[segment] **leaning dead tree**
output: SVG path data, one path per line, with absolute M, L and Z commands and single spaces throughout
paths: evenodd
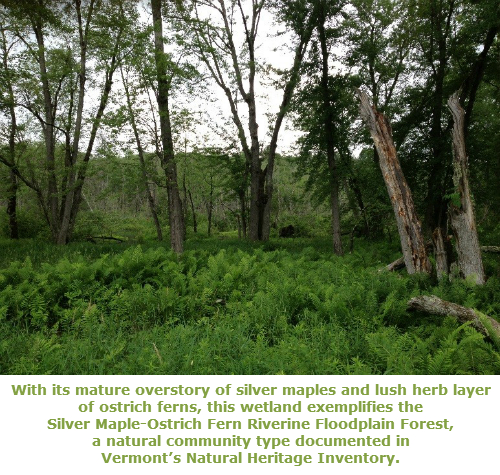
M 454 303 L 443 300 L 435 296 L 419 296 L 413 298 L 408 301 L 407 306 L 408 310 L 413 311 L 418 311 L 441 316 L 450 316 L 462 323 L 470 322 L 475 329 L 486 336 L 499 339 L 500 337 L 500 323 L 494 319 L 475 310 L 458 305 Z
M 454 124 L 452 133 L 453 145 L 453 179 L 455 190 L 449 208 L 450 223 L 456 242 L 456 248 L 458 256 L 458 262 L 461 274 L 465 277 L 473 276 L 477 284 L 484 284 L 485 278 L 472 201 L 470 197 L 470 192 L 468 176 L 468 159 L 466 154 L 464 124 L 465 114 L 459 102 L 459 93 L 455 92 L 448 100 L 448 106 L 453 116 Z
M 379 156 L 379 163 L 392 204 L 397 223 L 405 265 L 409 274 L 420 273 L 430 273 L 432 269 L 426 250 L 420 222 L 417 216 L 411 193 L 399 163 L 393 141 L 391 128 L 387 119 L 372 106 L 367 94 L 357 90 L 361 105 L 360 109 L 361 115 L 369 130 Z

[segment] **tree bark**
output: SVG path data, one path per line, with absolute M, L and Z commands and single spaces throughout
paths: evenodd
M 237 88 L 248 108 L 248 129 L 250 136 L 250 148 L 246 140 L 237 109 L 237 105 L 224 81 L 220 72 L 220 63 L 214 58 L 217 71 L 215 75 L 216 82 L 224 89 L 230 103 L 233 115 L 233 119 L 238 129 L 240 138 L 250 172 L 250 192 L 249 235 L 250 239 L 255 241 L 263 239 L 263 218 L 266 198 L 263 194 L 263 187 L 261 147 L 259 139 L 257 117 L 257 106 L 255 92 L 255 81 L 257 65 L 255 55 L 255 45 L 260 17 L 264 2 L 252 2 L 252 14 L 249 19 L 244 13 L 241 0 L 236 2 L 240 11 L 244 29 L 245 40 L 248 56 L 248 92 L 244 87 L 240 64 L 233 36 L 233 26 L 230 22 L 224 1 L 218 0 L 220 8 L 216 8 L 222 16 L 233 69 L 236 78 Z M 213 76 L 215 71 L 209 67 Z
M 453 116 L 454 124 L 452 133 L 453 143 L 453 180 L 455 188 L 454 199 L 450 200 L 449 211 L 451 227 L 456 241 L 456 247 L 458 255 L 458 261 L 461 273 L 466 278 L 473 275 L 477 284 L 485 284 L 485 277 L 475 219 L 473 204 L 470 196 L 468 162 L 465 144 L 464 125 L 465 113 L 459 102 L 459 95 L 457 91 L 448 99 L 448 106 Z
M 441 228 L 437 227 L 433 234 L 433 241 L 435 252 L 436 265 L 436 269 L 438 280 L 444 279 L 449 272 L 448 256 L 446 251 L 444 239 L 442 233 Z
M 340 223 L 339 188 L 339 183 L 338 170 L 335 155 L 335 144 L 333 114 L 330 99 L 329 81 L 328 58 L 328 51 L 326 41 L 325 25 L 326 19 L 325 5 L 323 1 L 319 13 L 318 29 L 321 47 L 322 61 L 322 69 L 321 84 L 323 100 L 324 127 L 326 139 L 326 150 L 328 163 L 328 167 L 330 174 L 330 198 L 332 221 L 332 229 L 333 249 L 335 254 L 339 255 L 343 254 Z
M 8 93 L 8 107 L 11 120 L 9 130 L 9 160 L 12 165 L 9 170 L 9 184 L 7 188 L 7 206 L 6 210 L 9 220 L 9 234 L 11 239 L 19 239 L 19 234 L 17 216 L 17 201 L 18 179 L 13 169 L 16 163 L 16 146 L 17 120 L 15 108 L 15 100 L 8 57 L 9 51 L 4 30 L 2 26 L 1 33 L 2 37 L 3 65 L 5 72 L 5 81 Z
M 432 268 L 428 258 L 420 224 L 415 208 L 410 190 L 408 186 L 397 157 L 392 137 L 391 128 L 386 118 L 372 107 L 366 93 L 358 91 L 361 103 L 361 115 L 367 125 L 376 147 L 379 157 L 379 163 L 391 201 L 396 219 L 404 258 L 406 267 L 409 274 L 418 273 L 430 273 Z
M 290 75 L 283 92 L 282 100 L 273 129 L 269 150 L 268 163 L 264 172 L 265 188 L 263 184 L 263 195 L 261 202 L 263 207 L 262 212 L 262 232 L 261 239 L 267 241 L 270 235 L 271 221 L 272 198 L 274 189 L 274 184 L 273 177 L 279 133 L 285 116 L 287 112 L 296 87 L 300 79 L 300 70 L 306 50 L 313 32 L 315 19 L 317 16 L 316 5 L 315 9 L 311 14 L 299 35 L 300 37 L 298 45 L 295 49 L 294 62 L 290 71 Z
M 70 191 L 66 199 L 66 204 L 63 219 L 61 223 L 57 244 L 64 244 L 69 241 L 73 232 L 79 210 L 82 200 L 82 194 L 88 166 L 88 164 L 91 158 L 94 144 L 105 110 L 107 106 L 112 87 L 114 74 L 118 65 L 118 54 L 121 43 L 121 35 L 124 29 L 121 29 L 116 38 L 112 55 L 107 69 L 105 75 L 105 81 L 98 108 L 94 118 L 88 144 L 77 175 L 74 187 L 74 191 Z
M 427 206 L 425 219 L 426 225 L 431 233 L 437 228 L 441 228 L 441 233 L 445 235 L 446 229 L 447 203 L 444 197 L 450 184 L 449 162 L 446 158 L 445 150 L 446 146 L 446 138 L 442 123 L 445 81 L 450 55 L 448 50 L 449 38 L 452 31 L 452 22 L 458 2 L 453 1 L 443 2 L 432 0 L 430 4 L 430 14 L 428 19 L 430 43 L 429 49 L 425 53 L 434 87 L 432 93 L 430 141 L 431 152 L 430 161 L 430 172 L 428 177 L 426 202 Z
M 80 148 L 81 129 L 82 129 L 85 92 L 85 86 L 87 79 L 87 52 L 89 31 L 95 2 L 91 0 L 89 4 L 85 24 L 84 26 L 81 7 L 81 0 L 76 0 L 74 4 L 78 22 L 79 41 L 80 49 L 80 62 L 78 74 L 78 97 L 76 111 L 76 116 L 73 135 L 73 141 L 70 145 L 69 130 L 67 137 L 67 160 L 65 173 L 67 174 L 67 183 L 63 183 L 65 193 L 62 198 L 59 229 L 57 239 L 57 244 L 65 244 L 68 242 L 74 226 L 78 212 L 81 199 L 81 190 L 80 183 L 77 183 L 77 169 L 76 165 Z M 79 177 L 81 180 L 81 187 L 86 177 L 84 175 Z
M 54 109 L 48 78 L 48 74 L 46 65 L 45 50 L 43 26 L 40 19 L 31 17 L 32 28 L 36 38 L 38 48 L 37 55 L 39 66 L 43 97 L 44 111 L 44 118 L 42 125 L 44 136 L 46 152 L 46 163 L 48 178 L 47 195 L 49 224 L 53 240 L 57 243 L 59 231 L 59 205 L 57 181 L 55 167 L 55 145 L 54 122 L 56 118 L 56 112 Z
M 155 58 L 158 87 L 157 97 L 160 119 L 160 126 L 163 151 L 161 157 L 166 176 L 169 210 L 170 240 L 172 249 L 178 254 L 183 252 L 184 220 L 182 208 L 182 202 L 180 196 L 177 179 L 177 169 L 175 160 L 169 106 L 169 84 L 167 79 L 167 75 L 164 52 L 161 7 L 161 0 L 151 0 L 151 6 L 154 26 Z
M 407 306 L 408 310 L 413 311 L 418 311 L 443 316 L 450 316 L 456 319 L 461 323 L 472 322 L 472 326 L 478 331 L 486 336 L 491 337 L 488 327 L 493 331 L 493 337 L 500 338 L 500 323 L 488 316 L 480 314 L 475 310 L 458 305 L 454 303 L 443 300 L 435 296 L 419 296 L 413 298 L 408 301 Z

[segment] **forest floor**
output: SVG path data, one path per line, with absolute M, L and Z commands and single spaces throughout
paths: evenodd
M 407 312 L 406 303 L 413 296 L 429 294 L 478 310 L 496 319 L 500 317 L 500 266 L 496 257 L 484 256 L 488 282 L 483 286 L 462 280 L 436 282 L 433 278 L 379 270 L 399 256 L 397 244 L 377 243 L 356 240 L 353 253 L 340 257 L 332 255 L 330 239 L 276 239 L 262 245 L 233 239 L 188 239 L 185 253 L 179 258 L 162 244 L 77 243 L 59 247 L 33 240 L 0 241 L 0 374 L 500 374 L 500 349 L 468 325 L 461 325 L 452 319 Z

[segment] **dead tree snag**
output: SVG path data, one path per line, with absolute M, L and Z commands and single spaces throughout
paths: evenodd
M 466 153 L 464 127 L 465 113 L 459 102 L 459 93 L 455 92 L 448 100 L 448 106 L 453 116 L 454 124 L 452 133 L 453 145 L 453 180 L 455 188 L 455 192 L 452 196 L 449 208 L 450 223 L 455 239 L 459 265 L 461 274 L 465 277 L 473 276 L 477 284 L 484 284 L 485 278 L 472 201 L 470 195 L 468 176 L 468 159 Z
M 372 106 L 366 93 L 358 91 L 361 104 L 361 115 L 369 130 L 375 145 L 379 158 L 379 163 L 392 204 L 397 223 L 405 265 L 409 274 L 418 273 L 430 273 L 432 268 L 428 258 L 420 224 L 413 201 L 411 192 L 404 176 L 396 154 L 396 150 L 392 138 L 392 133 L 390 125 L 386 118 Z

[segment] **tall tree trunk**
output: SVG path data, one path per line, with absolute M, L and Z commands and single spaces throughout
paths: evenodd
M 451 226 L 456 242 L 460 271 L 465 278 L 473 275 L 477 284 L 485 284 L 485 278 L 472 201 L 470 197 L 470 191 L 468 177 L 468 161 L 465 144 L 465 113 L 459 102 L 459 95 L 457 91 L 448 99 L 448 106 L 453 116 L 454 124 L 452 135 L 453 139 L 453 179 L 458 199 L 452 199 L 449 208 Z
M 80 53 L 80 61 L 78 75 L 78 96 L 76 110 L 76 116 L 73 134 L 73 139 L 72 144 L 69 144 L 69 130 L 67 137 L 67 161 L 66 165 L 67 181 L 64 185 L 66 192 L 62 199 L 60 216 L 60 225 L 57 240 L 57 244 L 65 244 L 69 241 L 79 207 L 80 203 L 75 200 L 81 200 L 81 192 L 78 188 L 77 179 L 77 169 L 76 165 L 80 148 L 80 141 L 83 118 L 83 114 L 85 98 L 85 86 L 87 79 L 87 57 L 88 37 L 95 1 L 93 0 L 89 2 L 87 14 L 84 25 L 82 15 L 81 0 L 75 0 L 74 5 L 78 22 L 78 26 Z
M 444 198 L 451 180 L 449 165 L 449 161 L 445 152 L 446 148 L 446 138 L 443 128 L 442 121 L 444 102 L 444 87 L 449 58 L 447 42 L 451 31 L 452 19 L 456 6 L 454 1 L 448 2 L 446 7 L 444 3 L 434 0 L 430 1 L 430 15 L 429 19 L 430 27 L 431 45 L 428 55 L 429 66 L 432 71 L 432 77 L 434 88 L 432 96 L 430 140 L 431 153 L 430 162 L 430 170 L 427 187 L 425 224 L 433 237 L 446 236 L 447 202 Z M 433 241 L 436 254 L 442 245 L 447 246 L 445 241 L 438 242 Z
M 46 151 L 46 165 L 48 176 L 47 198 L 48 206 L 49 225 L 54 242 L 57 242 L 59 230 L 59 206 L 58 191 L 55 164 L 55 145 L 54 122 L 56 118 L 56 114 L 53 106 L 52 97 L 49 84 L 46 63 L 43 27 L 40 18 L 32 18 L 31 20 L 33 31 L 35 35 L 38 47 L 37 56 L 39 67 L 42 86 L 44 110 L 44 119 L 42 125 Z
M 330 101 L 328 58 L 328 54 L 324 24 L 326 20 L 325 4 L 320 10 L 320 18 L 318 22 L 318 28 L 321 48 L 322 60 L 322 73 L 321 82 L 323 101 L 324 127 L 326 139 L 326 148 L 328 164 L 328 168 L 330 173 L 330 197 L 332 220 L 332 227 L 333 249 L 335 254 L 339 255 L 343 254 L 341 235 L 340 222 L 339 191 L 339 180 L 334 147 L 334 130 L 333 113 Z
M 372 107 L 366 93 L 358 91 L 361 103 L 361 115 L 367 125 L 378 152 L 380 166 L 392 204 L 398 227 L 403 255 L 408 273 L 430 273 L 432 269 L 427 254 L 421 228 L 410 191 L 398 160 L 392 137 L 391 128 L 386 118 Z
M 9 134 L 9 160 L 13 167 L 16 164 L 16 146 L 17 120 L 15 108 L 15 100 L 13 87 L 10 72 L 8 57 L 9 53 L 4 29 L 1 28 L 3 56 L 3 65 L 5 72 L 5 81 L 8 93 L 8 103 L 10 116 L 11 120 Z M 17 201 L 18 179 L 12 167 L 9 167 L 9 184 L 7 190 L 7 206 L 6 210 L 9 220 L 9 234 L 11 239 L 19 239 L 18 223 L 17 218 Z
M 122 67 L 120 68 L 122 80 L 126 96 L 129 118 L 133 131 L 136 143 L 139 158 L 141 173 L 149 207 L 156 229 L 158 242 L 163 240 L 162 231 L 157 212 L 154 198 L 149 186 L 145 159 L 141 141 L 132 105 L 128 83 L 124 76 Z
M 165 171 L 166 176 L 169 210 L 170 240 L 172 249 L 178 254 L 183 252 L 184 222 L 184 217 L 177 179 L 177 169 L 175 160 L 169 106 L 169 84 L 167 78 L 167 74 L 164 51 L 161 6 L 161 0 L 152 0 L 151 5 L 154 27 L 155 55 L 155 59 L 158 87 L 157 99 L 159 111 L 161 136 L 163 149 L 162 158 L 162 165 Z
M 263 190 L 264 194 L 260 201 L 263 207 L 261 211 L 262 215 L 261 221 L 262 225 L 262 234 L 261 239 L 267 241 L 270 235 L 271 219 L 272 199 L 274 187 L 273 176 L 279 133 L 285 116 L 287 112 L 295 89 L 300 79 L 300 70 L 306 50 L 310 40 L 314 26 L 313 27 L 317 14 L 316 5 L 301 33 L 301 37 L 295 50 L 294 61 L 289 78 L 285 86 L 279 111 L 277 115 L 273 129 L 269 150 L 268 163 L 264 172 L 265 187 Z
M 251 31 L 246 30 L 246 44 L 248 48 L 249 61 L 248 84 L 248 93 L 245 92 L 241 78 L 237 79 L 240 92 L 248 107 L 248 128 L 250 135 L 250 197 L 249 236 L 252 241 L 263 240 L 263 232 L 262 228 L 265 203 L 265 198 L 263 192 L 264 187 L 263 182 L 261 147 L 258 134 L 257 111 L 255 92 L 256 61 L 255 56 L 255 43 L 257 31 L 258 19 L 257 10 L 262 8 L 263 2 L 260 6 L 254 5 L 252 17 L 252 26 Z M 229 36 L 232 46 L 232 53 L 234 69 L 237 75 L 241 74 L 239 68 L 238 61 L 235 56 L 236 52 L 233 41 L 232 32 Z M 226 30 L 228 29 L 227 14 L 224 12 L 225 18 Z
M 263 199 L 263 189 L 260 150 L 260 145 L 258 137 L 258 125 L 256 121 L 256 108 L 254 90 L 254 83 L 250 81 L 249 118 L 249 128 L 251 139 L 251 147 L 250 151 L 251 155 L 250 172 L 250 195 L 249 236 L 252 241 L 262 240 L 262 218 L 264 206 Z
M 63 218 L 60 228 L 57 244 L 66 244 L 70 239 L 76 222 L 76 218 L 82 201 L 82 193 L 88 166 L 99 127 L 110 96 L 113 81 L 113 77 L 116 70 L 118 49 L 120 45 L 120 33 L 116 40 L 114 51 L 108 69 L 105 74 L 106 78 L 98 109 L 93 122 L 88 144 L 78 172 L 73 189 L 67 194 Z
M 86 19 L 84 26 L 81 9 L 81 0 L 76 0 L 74 4 L 78 20 L 79 30 L 80 56 L 79 86 L 73 142 L 71 148 L 71 160 L 67 186 L 67 192 L 62 201 L 56 239 L 57 244 L 65 244 L 71 239 L 82 200 L 83 188 L 89 161 L 92 155 L 93 147 L 111 91 L 114 74 L 118 65 L 118 55 L 122 42 L 122 36 L 124 29 L 124 24 L 119 30 L 115 39 L 112 52 L 105 73 L 105 80 L 98 107 L 92 125 L 86 150 L 81 164 L 78 168 L 76 165 L 80 148 L 80 141 L 83 116 L 86 76 L 86 59 L 89 33 L 95 0 L 89 0 Z M 120 16 L 124 16 L 123 3 L 119 2 Z

